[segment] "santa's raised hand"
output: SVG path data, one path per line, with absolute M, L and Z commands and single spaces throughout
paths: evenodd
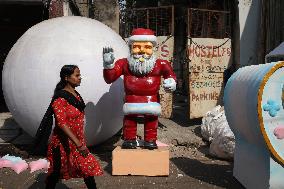
M 104 48 L 103 49 L 103 65 L 105 69 L 112 69 L 115 65 L 114 61 L 115 59 L 113 51 L 114 50 L 110 47 L 106 47 Z

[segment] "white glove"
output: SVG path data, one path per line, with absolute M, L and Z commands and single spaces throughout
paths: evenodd
M 169 79 L 165 79 L 163 82 L 163 86 L 166 92 L 172 92 L 176 90 L 176 83 L 174 79 L 172 78 L 167 78 Z
M 113 68 L 115 64 L 114 63 L 114 58 L 115 60 L 113 50 L 111 47 L 106 47 L 104 48 L 103 49 L 103 65 L 105 69 L 111 69 Z

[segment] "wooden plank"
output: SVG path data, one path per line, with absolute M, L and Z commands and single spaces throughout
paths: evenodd
M 223 88 L 223 73 L 193 73 L 195 74 L 190 74 L 189 79 L 189 86 L 190 92 L 189 97 L 190 107 L 189 116 L 192 120 L 192 118 L 196 118 L 203 117 L 206 113 L 207 112 L 213 108 L 218 104 L 218 102 L 222 101 L 222 97 L 221 92 Z
M 223 72 L 227 69 L 230 64 L 231 50 L 231 39 L 227 38 L 223 39 L 203 38 L 192 38 L 192 42 L 188 45 L 188 55 L 190 60 L 189 67 L 189 72 L 211 72 L 218 73 Z
M 173 54 L 174 38 L 172 37 L 168 38 L 167 36 L 158 36 L 157 38 L 158 42 L 157 57 L 161 59 L 169 61 L 172 63 Z M 162 84 L 164 79 L 162 77 L 161 86 L 159 91 L 160 97 L 160 102 L 162 109 L 161 117 L 166 118 L 170 118 L 172 115 L 173 96 L 172 93 L 166 93 L 162 86 Z

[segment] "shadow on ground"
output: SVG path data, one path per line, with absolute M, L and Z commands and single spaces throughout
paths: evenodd
M 90 152 L 94 153 L 99 159 L 107 164 L 104 168 L 104 172 L 105 170 L 108 174 L 112 174 L 112 152 L 115 148 L 117 143 L 119 142 L 122 137 L 122 130 L 119 131 L 119 132 L 109 139 L 103 143 L 89 148 Z
M 174 94 L 173 103 L 173 109 L 172 116 L 171 120 L 179 125 L 183 127 L 188 127 L 196 125 L 200 125 L 202 121 L 202 118 L 198 118 L 192 119 L 189 118 L 189 104 L 187 100 L 188 97 L 184 95 L 176 94 Z
M 39 173 L 35 179 L 35 182 L 27 189 L 41 189 L 45 188 L 45 183 L 46 173 L 40 173 L 40 175 Z M 63 184 L 60 180 L 59 183 L 56 184 L 56 189 L 69 189 L 69 187 L 67 187 L 64 183 Z
M 223 165 L 218 164 L 204 163 L 197 160 L 184 157 L 179 157 L 175 158 L 172 158 L 171 161 L 185 174 L 191 177 L 207 183 L 215 185 L 220 187 L 234 189 L 241 189 L 245 188 L 233 177 L 233 164 Z

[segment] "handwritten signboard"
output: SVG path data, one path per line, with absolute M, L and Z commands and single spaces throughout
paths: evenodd
M 191 119 L 196 118 L 202 117 L 209 111 L 222 101 L 223 79 L 224 81 L 223 73 L 228 67 L 230 63 L 231 51 L 231 40 L 227 38 L 227 39 L 198 38 L 197 38 L 194 38 L 188 41 L 188 54 L 190 62 L 189 63 L 189 115 Z

